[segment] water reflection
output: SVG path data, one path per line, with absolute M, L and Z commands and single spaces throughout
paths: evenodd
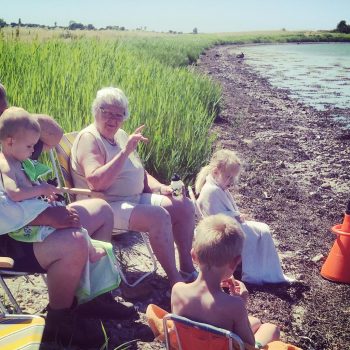
M 258 73 L 267 78 L 273 85 L 282 88 L 290 89 L 292 97 L 300 99 L 304 102 L 320 110 L 323 110 L 330 107 L 345 108 L 350 108 L 350 44 L 346 43 L 329 43 L 325 44 L 290 44 L 250 46 L 244 47 L 245 62 L 253 67 Z

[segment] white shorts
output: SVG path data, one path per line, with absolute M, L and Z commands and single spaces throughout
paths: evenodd
M 129 225 L 130 217 L 133 210 L 137 205 L 142 205 L 161 206 L 162 200 L 166 197 L 160 194 L 148 193 L 143 193 L 139 195 L 127 197 L 122 201 L 109 202 L 112 208 L 114 215 L 114 228 L 120 230 L 129 230 Z

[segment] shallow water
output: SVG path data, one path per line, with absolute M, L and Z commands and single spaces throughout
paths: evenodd
M 325 43 L 323 44 L 286 44 L 264 45 L 247 46 L 241 49 L 245 54 L 244 60 L 248 64 L 261 75 L 267 78 L 274 86 L 290 90 L 291 96 L 300 100 L 307 104 L 312 106 L 319 110 L 323 110 L 335 107 L 345 109 L 350 108 L 350 43 Z

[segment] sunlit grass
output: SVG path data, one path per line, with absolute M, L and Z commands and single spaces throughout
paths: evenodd
M 119 86 L 126 92 L 130 102 L 131 118 L 124 126 L 129 132 L 141 124 L 146 124 L 145 135 L 150 138 L 150 143 L 140 150 L 142 158 L 146 161 L 147 170 L 165 180 L 169 180 L 171 173 L 177 170 L 184 178 L 193 175 L 210 151 L 212 138 L 208 137 L 208 131 L 212 122 L 220 96 L 220 88 L 207 78 L 189 71 L 186 67 L 174 68 L 144 52 L 147 48 L 135 49 L 130 42 L 118 41 L 102 41 L 91 39 L 84 39 L 68 42 L 57 40 L 27 43 L 16 41 L 0 41 L 1 58 L 0 63 L 1 80 L 7 89 L 10 103 L 34 112 L 46 113 L 55 117 L 66 132 L 81 129 L 92 121 L 90 107 L 97 90 L 104 86 Z
M 82 31 L 44 30 L 21 28 L 18 37 L 14 29 L 7 28 L 0 33 L 0 81 L 6 86 L 11 104 L 21 106 L 29 111 L 44 113 L 54 116 L 66 132 L 82 129 L 92 121 L 90 107 L 97 90 L 105 86 L 117 86 L 123 89 L 129 98 L 131 117 L 125 124 L 125 129 L 130 132 L 141 124 L 146 124 L 145 134 L 150 140 L 150 144 L 140 146 L 141 157 L 145 160 L 146 168 L 163 181 L 169 181 L 171 174 L 176 171 L 186 180 L 191 180 L 210 154 L 214 138 L 208 133 L 219 106 L 221 92 L 219 86 L 208 78 L 189 68 L 189 64 L 194 63 L 204 50 L 216 44 L 234 43 L 307 41 L 342 40 L 350 37 L 332 33 L 309 33 L 275 32 L 204 34 L 188 34 L 178 35 L 157 33 L 102 31 Z

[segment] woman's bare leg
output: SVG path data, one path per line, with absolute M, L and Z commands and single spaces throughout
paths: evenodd
M 180 270 L 186 272 L 190 272 L 194 271 L 194 268 L 190 252 L 192 247 L 195 222 L 194 208 L 192 202 L 188 198 L 184 197 L 180 199 L 164 196 L 161 206 L 169 212 L 171 217 L 173 237 L 178 249 L 179 256 Z
M 111 242 L 111 239 L 113 227 L 113 213 L 111 208 L 109 204 L 105 201 L 101 199 L 96 198 L 92 199 L 88 199 L 75 202 L 68 206 L 72 207 L 77 210 L 79 215 L 81 224 L 88 232 L 91 237 L 95 239 L 107 242 Z
M 133 210 L 130 217 L 129 225 L 129 229 L 148 233 L 152 248 L 157 258 L 167 275 L 171 286 L 182 279 L 176 267 L 174 244 L 172 233 L 171 219 L 169 213 L 161 207 L 145 205 L 137 205 Z

